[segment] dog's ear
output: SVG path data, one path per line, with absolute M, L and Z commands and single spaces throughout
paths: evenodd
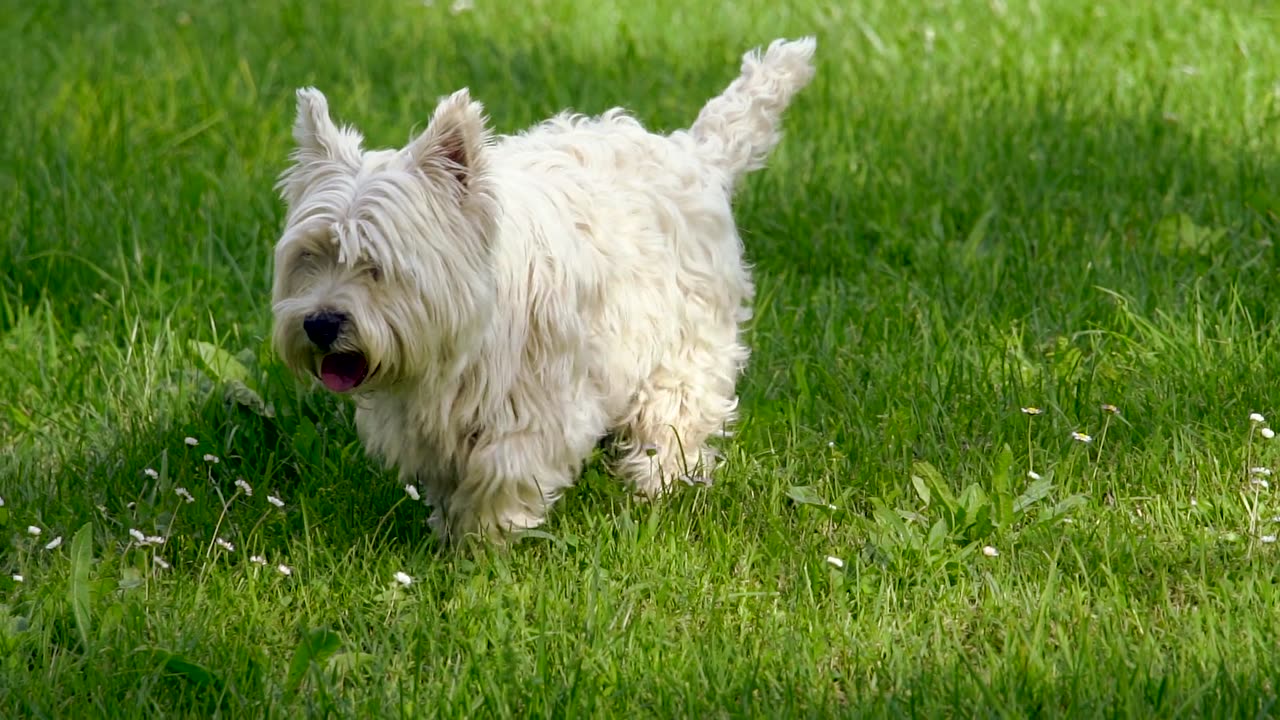
M 308 87 L 297 90 L 297 114 L 293 130 L 293 135 L 299 150 L 315 153 L 322 156 L 333 157 L 336 153 L 341 133 L 330 117 L 326 98 L 318 89 Z
M 482 105 L 470 99 L 469 91 L 465 88 L 440 101 L 426 130 L 410 143 L 408 151 L 412 161 L 417 167 L 424 169 L 444 170 L 461 184 L 463 188 L 468 188 L 481 169 L 481 152 L 488 139 L 488 133 Z

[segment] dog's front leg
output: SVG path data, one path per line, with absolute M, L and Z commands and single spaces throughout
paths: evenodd
M 571 465 L 555 460 L 564 450 L 542 438 L 522 433 L 491 439 L 477 447 L 468 460 L 464 474 L 448 501 L 445 516 L 446 535 L 453 541 L 474 535 L 499 541 L 507 533 L 533 528 L 541 525 L 550 506 L 572 482 Z

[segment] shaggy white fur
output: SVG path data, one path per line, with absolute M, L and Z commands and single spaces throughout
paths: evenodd
M 730 206 L 734 186 L 746 172 L 760 167 L 779 140 L 780 115 L 812 76 L 813 38 L 774 43 L 744 57 L 740 78 L 705 106 L 689 130 L 653 135 L 619 109 L 593 119 L 564 113 L 516 136 L 491 138 L 480 106 L 463 89 L 440 102 L 426 131 L 401 150 L 364 151 L 359 132 L 333 124 L 323 94 L 313 89 L 299 90 L 293 162 L 279 183 L 289 214 L 275 251 L 274 341 L 286 364 L 354 397 L 358 430 L 365 447 L 424 490 L 435 529 L 453 540 L 473 533 L 493 538 L 542 523 L 550 506 L 575 479 L 594 446 L 608 434 L 615 440 L 616 469 L 640 496 L 656 497 L 676 479 L 707 479 L 718 457 L 707 441 L 724 432 L 736 413 L 736 380 L 749 357 L 739 329 L 750 315 L 753 288 Z

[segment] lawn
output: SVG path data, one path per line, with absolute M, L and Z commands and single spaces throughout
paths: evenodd
M 1280 44 L 1280 9 L 1256 0 L 1074 0 L 636 2 L 373 0 L 367 3 L 53 0 L 9 6 L 0 16 L 0 198 L 0 717 L 304 717 L 1275 716 L 1280 668 L 1280 502 L 1267 477 L 1280 458 L 1266 418 L 1280 416 Z M 466 85 L 507 133 L 568 106 L 590 114 L 623 104 L 652 129 L 680 129 L 736 74 L 740 53 L 777 36 L 817 35 L 819 72 L 788 114 L 783 145 L 737 196 L 738 217 L 759 288 L 739 426 L 716 484 L 640 505 L 595 461 L 543 529 L 505 548 L 455 552 L 430 537 L 426 508 L 361 453 L 348 404 L 288 375 L 269 346 L 271 250 L 283 216 L 273 185 L 288 156 L 294 87 L 320 86 L 339 120 L 360 125 L 371 145 L 400 145 L 425 124 L 438 97 Z

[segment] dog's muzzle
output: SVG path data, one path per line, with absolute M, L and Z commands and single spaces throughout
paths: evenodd
M 367 360 L 361 352 L 331 352 L 351 320 L 346 313 L 329 310 L 321 310 L 306 316 L 302 323 L 304 332 L 313 345 L 322 353 L 316 375 L 327 388 L 334 392 L 345 392 L 355 389 L 368 377 L 369 369 Z

